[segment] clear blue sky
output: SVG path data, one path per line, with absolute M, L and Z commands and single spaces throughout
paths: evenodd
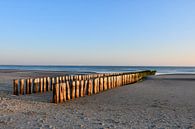
M 57 65 L 164 65 L 195 66 L 195 0 L 54 0 L 0 0 L 0 64 Z

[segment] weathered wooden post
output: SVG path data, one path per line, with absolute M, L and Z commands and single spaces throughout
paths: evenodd
M 111 89 L 110 81 L 110 77 L 108 75 L 107 80 L 107 89 Z
M 54 103 L 59 103 L 59 84 L 57 82 L 54 86 L 53 93 L 53 99 Z
M 63 102 L 67 101 L 66 100 L 66 89 L 65 91 L 66 87 L 66 84 L 64 83 L 60 83 L 60 90 L 59 95 L 60 103 Z
M 19 95 L 18 92 L 18 80 L 13 80 L 13 94 L 15 95 Z
M 30 79 L 26 79 L 26 94 L 29 94 L 29 87 Z
M 51 81 L 50 77 L 47 77 L 47 91 L 50 91 L 51 87 Z
M 95 78 L 93 81 L 93 88 L 94 94 L 97 94 L 97 82 Z
M 101 76 L 100 81 L 100 91 L 101 93 L 104 89 L 104 80 Z
M 46 92 L 47 90 L 47 80 L 45 76 L 43 79 L 44 82 L 43 87 L 43 91 Z
M 59 78 L 60 77 L 56 77 L 56 83 L 60 83 Z
M 59 83 L 62 83 L 63 81 L 62 76 L 60 76 L 59 79 Z
M 38 93 L 39 87 L 38 88 L 38 83 L 39 83 L 37 78 L 35 79 L 34 80 L 33 89 L 33 93 Z
M 92 81 L 91 79 L 89 80 L 88 81 L 88 94 L 89 96 L 92 95 L 92 86 L 93 88 L 92 84 L 93 86 Z
M 53 88 L 55 83 L 55 79 L 56 78 L 52 77 L 51 82 L 51 89 L 49 90 L 53 91 Z
M 84 87 L 83 96 L 85 96 L 89 93 L 87 92 L 88 90 L 88 80 L 84 80 Z
M 66 83 L 67 91 L 66 89 L 67 95 L 67 100 L 70 100 L 71 98 L 71 94 L 69 81 L 66 81 Z
M 82 76 L 80 74 L 78 78 L 80 80 L 82 80 Z
M 85 96 L 84 95 L 84 80 L 80 80 L 80 98 L 81 97 Z M 80 79 L 80 75 L 79 78 Z
M 62 84 L 64 83 L 59 83 L 59 102 L 62 103 L 63 101 L 63 88 Z M 60 79 L 61 81 L 61 78 Z
M 40 78 L 39 85 L 39 90 L 41 94 L 43 91 L 43 78 Z
M 66 95 L 67 95 L 66 88 L 66 84 L 64 80 L 63 87 L 63 98 L 64 102 L 65 102 L 67 98 Z
M 107 77 L 104 77 L 104 90 L 107 90 Z
M 33 83 L 33 79 L 32 78 L 28 80 L 30 81 L 29 84 L 29 94 L 32 94 L 32 89 Z
M 122 86 L 123 85 L 122 81 L 123 81 L 122 75 L 120 75 L 119 78 L 120 78 L 119 81 L 119 86 Z
M 79 98 L 80 87 L 80 83 L 77 79 L 76 84 L 76 98 Z
M 71 84 L 72 89 L 71 87 L 72 91 L 71 90 L 72 99 L 76 98 L 75 97 L 75 88 L 76 82 L 74 81 L 72 81 L 72 86 Z
M 97 84 L 97 93 L 101 92 L 100 91 L 100 80 L 99 82 L 100 78 L 98 77 L 96 78 Z
M 118 77 L 114 76 L 114 85 L 113 86 L 114 88 L 117 87 L 117 78 Z
M 65 83 L 66 79 L 66 77 L 64 76 L 62 76 L 62 82 Z
M 20 94 L 23 95 L 24 95 L 24 79 L 21 79 L 20 82 Z

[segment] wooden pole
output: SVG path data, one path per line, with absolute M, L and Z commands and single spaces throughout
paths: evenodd
M 68 80 L 69 82 L 69 76 L 67 75 L 65 77 L 67 82 Z
M 107 90 L 107 77 L 104 77 L 104 90 Z
M 56 77 L 56 83 L 60 83 L 59 78 L 60 77 Z
M 59 84 L 57 82 L 54 86 L 53 93 L 53 99 L 54 103 L 59 103 Z
M 72 81 L 72 86 L 71 84 L 72 88 L 70 89 L 72 89 L 71 96 L 72 94 L 72 99 L 76 98 L 75 97 L 75 88 L 76 82 L 74 81 Z
M 47 77 L 47 91 L 50 91 L 51 87 L 51 81 L 50 77 Z
M 67 101 L 66 100 L 66 90 L 64 89 L 66 89 L 65 85 L 66 87 L 65 83 L 60 83 L 60 88 L 59 97 L 60 101 L 59 99 L 60 103 Z
M 43 78 L 40 78 L 39 85 L 39 90 L 41 94 L 43 91 Z
M 20 95 L 24 95 L 24 79 L 21 79 L 20 82 Z
M 103 85 L 104 87 L 104 80 L 101 76 L 100 81 L 100 91 L 101 93 L 104 89 Z
M 66 79 L 66 77 L 64 75 L 62 78 L 63 83 L 65 83 Z
M 80 82 L 78 81 L 76 81 L 76 98 L 79 98 L 80 88 Z
M 39 81 L 38 83 L 38 79 L 34 79 L 33 89 L 33 93 L 38 93 L 39 88 L 38 85 Z
M 88 94 L 87 89 L 88 91 L 88 80 L 84 80 L 84 87 L 83 96 L 87 95 Z
M 80 88 L 82 88 L 80 89 L 80 95 L 82 97 L 84 96 L 84 80 L 82 80 L 80 82 L 81 85 Z M 79 76 L 80 77 L 80 76 Z M 79 79 L 80 79 L 80 78 Z
M 56 78 L 52 77 L 51 82 L 51 89 L 49 90 L 53 91 L 53 88 L 55 83 L 55 79 Z
M 113 88 L 115 88 L 117 84 L 117 77 L 115 76 L 113 76 Z
M 79 80 L 82 80 L 82 76 L 80 74 L 79 76 Z
M 100 78 L 98 77 L 96 78 L 97 84 L 97 93 L 101 92 L 100 91 L 100 84 L 99 86 L 100 81 L 99 83 Z
M 19 95 L 18 92 L 18 80 L 13 80 L 13 94 L 15 95 Z
M 93 88 L 94 94 L 97 94 L 97 82 L 95 78 L 93 81 Z
M 66 94 L 68 94 L 66 93 L 66 83 L 65 82 L 63 83 L 63 100 L 65 102 L 67 98 L 66 98 Z M 65 80 L 64 80 L 65 81 Z
M 66 81 L 66 83 L 67 91 L 66 89 L 67 95 L 67 100 L 70 100 L 71 99 L 70 86 L 69 81 Z
M 31 78 L 32 79 L 28 79 L 30 80 L 29 85 L 29 94 L 32 94 L 32 89 L 33 83 L 33 79 Z
M 47 90 L 47 81 L 45 76 L 44 78 L 43 91 L 46 92 Z
M 26 79 L 26 94 L 29 94 L 29 87 L 30 79 Z
M 92 81 L 91 79 L 89 80 L 88 81 L 88 94 L 89 96 L 92 95 L 92 84 L 93 86 Z

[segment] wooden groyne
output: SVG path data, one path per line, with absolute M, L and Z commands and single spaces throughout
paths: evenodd
M 154 75 L 156 71 L 151 71 L 147 70 L 147 71 L 134 72 L 124 73 L 111 73 L 97 74 L 75 75 L 68 75 L 56 77 L 41 77 L 37 78 L 19 79 L 13 80 L 13 94 L 16 95 L 22 95 L 36 93 L 43 93 L 52 91 L 53 95 L 52 99 L 54 103 L 58 103 L 65 102 L 65 101 L 77 98 L 86 96 L 87 95 L 89 96 L 95 94 L 114 88 L 126 85 L 137 82 L 137 81 L 141 80 L 147 76 L 152 75 Z

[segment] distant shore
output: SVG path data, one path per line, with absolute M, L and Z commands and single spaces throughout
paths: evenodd
M 77 99 L 72 101 L 57 105 L 49 102 L 50 93 L 41 95 L 41 94 L 26 96 L 12 96 L 12 79 L 21 78 L 43 76 L 52 76 L 68 74 L 68 72 L 63 72 L 28 70 L 0 70 L 0 127 L 3 128 L 56 128 L 85 128 L 89 129 L 104 128 L 125 128 L 123 129 L 132 128 L 195 128 L 195 78 L 195 74 L 173 74 L 153 76 L 149 77 L 144 81 L 114 89 L 95 95 Z

